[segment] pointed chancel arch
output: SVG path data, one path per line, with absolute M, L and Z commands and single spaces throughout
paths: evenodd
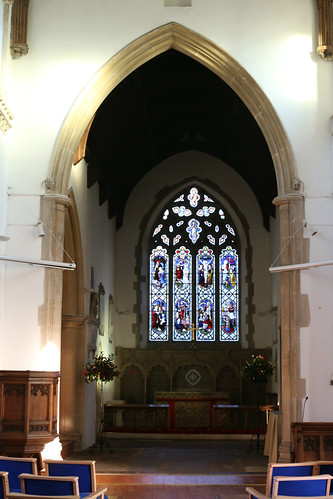
M 89 82 L 76 101 L 68 114 L 58 138 L 52 163 L 51 178 L 55 183 L 54 188 L 57 193 L 67 193 L 67 186 L 72 164 L 81 139 L 94 114 L 103 101 L 116 86 L 138 67 L 160 54 L 170 49 L 174 49 L 194 59 L 205 66 L 228 84 L 242 100 L 254 117 L 265 138 L 271 153 L 276 175 L 279 196 L 294 190 L 297 177 L 291 150 L 287 137 L 280 121 L 272 105 L 260 87 L 241 65 L 228 54 L 215 44 L 198 34 L 176 23 L 169 23 L 144 35 L 127 46 L 108 61 Z
M 59 206 L 64 206 L 63 197 L 67 195 L 69 178 L 76 151 L 87 127 L 94 114 L 103 101 L 116 86 L 137 68 L 156 56 L 170 49 L 174 49 L 199 62 L 227 83 L 245 104 L 255 119 L 266 141 L 271 154 L 277 180 L 278 196 L 274 202 L 279 208 L 281 248 L 285 248 L 280 259 L 281 264 L 297 263 L 304 257 L 302 239 L 300 232 L 293 238 L 304 217 L 303 198 L 289 141 L 274 108 L 260 87 L 238 62 L 211 41 L 181 25 L 174 23 L 169 23 L 147 33 L 127 46 L 113 57 L 98 71 L 78 97 L 67 116 L 58 137 L 51 166 L 48 194 L 48 215 L 54 223 L 56 234 L 63 234 L 64 228 L 63 209 L 59 214 Z M 293 272 L 292 275 L 284 272 L 281 278 L 282 391 L 280 400 L 283 413 L 283 442 L 282 446 L 283 460 L 291 457 L 290 423 L 299 417 L 302 396 L 305 394 L 299 390 L 302 385 L 299 381 L 299 330 L 302 325 L 299 320 L 304 303 L 297 299 L 300 292 L 299 273 Z M 46 299 L 47 316 L 55 315 L 47 320 L 56 326 L 59 322 L 58 314 L 61 302 L 56 307 L 53 299 L 55 287 L 60 283 L 48 279 Z M 47 254 L 51 249 L 44 246 L 43 251 Z M 49 205 L 53 202 L 53 211 Z M 53 245 L 52 241 L 47 244 Z

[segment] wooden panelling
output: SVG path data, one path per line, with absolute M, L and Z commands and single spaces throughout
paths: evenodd
M 45 444 L 57 437 L 57 409 L 59 372 L 23 371 L 0 371 L 0 446 L 4 454 L 15 456 L 30 456 L 40 453 L 43 449 Z
M 291 425 L 293 436 L 293 440 L 295 456 L 295 462 L 322 460 L 333 460 L 333 422 L 308 422 L 304 423 L 296 422 Z

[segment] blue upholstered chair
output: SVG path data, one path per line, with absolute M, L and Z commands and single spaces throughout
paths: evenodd
M 318 461 L 314 464 L 316 464 L 315 474 L 319 475 L 324 474 L 329 474 L 333 476 L 333 461 Z M 330 494 L 333 494 L 333 480 L 331 483 Z
M 0 471 L 7 471 L 8 473 L 9 488 L 10 492 L 21 492 L 21 486 L 20 479 L 18 478 L 21 473 L 38 474 L 37 459 L 35 458 L 20 458 L 14 457 L 0 456 Z
M 31 494 L 15 493 L 9 493 L 7 497 L 7 499 L 59 499 L 60 496 L 61 498 L 62 499 L 80 499 L 80 497 L 71 495 L 67 496 L 62 496 L 56 495 L 58 496 L 44 495 L 35 495 Z
M 76 461 L 67 460 L 65 461 L 44 459 L 45 473 L 48 476 L 77 476 L 79 480 L 79 488 L 80 496 L 83 497 L 89 494 L 97 492 L 96 481 L 95 461 L 86 460 Z M 102 497 L 104 489 L 100 489 L 100 494 Z
M 271 496 L 274 477 L 278 476 L 283 477 L 294 476 L 296 477 L 311 476 L 315 474 L 315 461 L 308 461 L 310 462 L 290 463 L 271 463 L 268 465 L 266 485 L 266 496 Z
M 7 499 L 61 499 L 81 499 L 80 496 L 68 495 L 69 496 L 57 495 L 48 495 L 32 494 L 14 493 L 10 493 L 7 495 Z M 90 494 L 84 499 L 96 499 L 99 497 L 97 492 L 95 493 Z M 107 489 L 105 488 L 104 490 L 106 494 Z
M 74 461 L 54 460 L 46 459 L 44 461 L 45 471 L 45 475 L 50 476 L 77 476 L 79 479 L 79 487 L 80 493 L 84 493 L 88 494 L 96 491 L 96 480 L 95 461 Z
M 290 496 L 297 497 L 304 496 L 308 497 L 319 496 L 325 496 L 329 495 L 332 476 L 330 475 L 314 475 L 316 476 L 304 477 L 297 477 L 293 476 L 289 477 L 275 477 L 273 482 L 272 497 L 281 496 Z
M 252 488 L 252 487 L 248 487 L 247 486 L 246 491 L 248 495 L 248 499 L 269 499 L 265 494 L 261 493 L 255 489 Z M 331 496 L 311 496 L 311 499 L 331 499 Z M 279 496 L 275 499 L 294 499 L 293 496 Z M 298 496 L 297 499 L 306 499 L 310 496 Z
M 0 499 L 6 499 L 9 493 L 9 489 L 8 472 L 4 471 L 0 471 Z
M 24 473 L 19 476 L 21 483 L 21 489 L 23 494 L 42 496 L 79 496 L 79 488 L 78 477 L 74 476 L 60 477 L 53 477 L 37 475 L 33 475 Z

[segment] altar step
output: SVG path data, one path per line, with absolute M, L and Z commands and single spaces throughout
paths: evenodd
M 215 498 L 226 496 L 230 499 L 245 499 L 247 496 L 245 487 L 252 486 L 264 494 L 265 490 L 266 474 L 241 474 L 237 475 L 207 474 L 194 475 L 192 474 L 124 474 L 106 474 L 97 474 L 97 481 L 98 487 L 106 487 L 109 499 L 122 499 L 131 498 L 142 499 L 147 497 L 164 499 L 177 498 L 182 499 Z

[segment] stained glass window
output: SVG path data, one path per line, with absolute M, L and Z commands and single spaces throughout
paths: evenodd
M 239 340 L 239 268 L 238 263 L 239 241 L 235 225 L 225 208 L 209 194 L 199 187 L 191 186 L 176 195 L 163 209 L 152 227 L 150 243 L 149 278 L 149 342 L 194 342 L 198 344 Z
M 152 341 L 168 341 L 168 304 L 169 300 L 168 291 L 168 265 L 169 257 L 166 249 L 159 246 L 152 250 L 150 260 L 150 310 L 149 339 Z
M 238 256 L 236 250 L 231 248 L 229 245 L 224 249 L 222 249 L 220 257 L 220 322 L 221 326 L 220 331 L 220 340 L 234 341 L 238 339 L 238 267 Z
M 197 269 L 196 298 L 196 341 L 215 341 L 215 257 L 213 251 L 206 246 L 197 252 Z
M 175 251 L 173 263 L 173 322 L 174 320 L 173 337 L 173 341 L 188 341 L 192 339 L 190 330 L 192 322 L 192 257 L 189 249 L 187 249 L 183 246 Z

